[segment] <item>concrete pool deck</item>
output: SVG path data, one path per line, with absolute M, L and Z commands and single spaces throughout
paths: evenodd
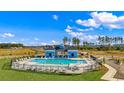
M 12 64 L 12 68 L 15 69 L 24 70 L 28 70 L 43 71 L 47 71 L 52 72 L 50 71 L 55 72 L 62 72 L 67 73 L 74 74 L 78 73 L 77 74 L 93 70 L 96 70 L 94 69 L 98 66 L 96 66 L 96 62 L 93 61 L 89 59 L 85 58 L 86 59 L 82 58 L 84 59 L 80 58 L 76 58 L 75 60 L 86 60 L 87 63 L 83 64 L 78 63 L 74 64 L 41 64 L 36 62 L 32 62 L 30 61 L 34 59 L 33 57 L 32 59 L 17 61 L 19 62 L 13 62 Z M 70 59 L 73 60 L 75 59 Z

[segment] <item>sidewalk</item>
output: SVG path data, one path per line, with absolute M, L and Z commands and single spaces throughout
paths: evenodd
M 103 75 L 101 79 L 105 80 L 114 81 L 122 81 L 122 79 L 118 79 L 114 78 L 114 76 L 116 73 L 117 72 L 116 69 L 115 69 L 112 67 L 106 64 L 103 64 L 104 66 L 108 68 L 108 72 Z

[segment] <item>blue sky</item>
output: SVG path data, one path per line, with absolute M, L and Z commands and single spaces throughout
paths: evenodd
M 1 10 L 0 15 L 0 42 L 3 43 L 18 43 L 18 42 L 22 43 L 26 45 L 36 45 L 53 44 L 62 42 L 63 37 L 67 36 L 68 37 L 70 38 L 75 37 L 79 38 L 81 41 L 96 42 L 99 35 L 100 36 L 105 36 L 105 35 L 113 37 L 114 36 L 124 36 L 124 13 L 123 11 L 119 12 L 113 11 L 115 12 L 101 12 L 89 11 L 91 12 L 85 11 L 68 11 L 64 12 L 60 11 L 40 11 L 35 12 L 37 11 L 26 12 L 28 11 L 22 12 L 16 12 L 18 11 L 12 12 L 13 11 L 7 12 L 2 12 Z

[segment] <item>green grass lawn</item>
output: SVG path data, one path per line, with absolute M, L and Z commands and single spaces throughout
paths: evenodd
M 3 58 L 5 59 L 0 59 L 0 80 L 3 81 L 8 81 L 6 80 L 11 81 L 32 81 L 32 80 L 36 81 L 40 80 L 38 81 L 60 81 L 58 80 L 65 81 L 75 81 L 88 80 L 88 81 L 92 80 L 96 81 L 98 80 L 102 80 L 99 78 L 101 78 L 103 74 L 107 71 L 105 67 L 102 67 L 102 69 L 98 71 L 87 72 L 80 75 L 65 75 L 61 74 L 49 73 L 38 72 L 24 71 L 12 70 L 10 67 L 10 59 L 6 58 L 7 59 Z

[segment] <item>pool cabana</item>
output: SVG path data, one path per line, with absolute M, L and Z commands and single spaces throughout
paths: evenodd
M 66 48 L 64 45 L 56 45 L 56 47 L 55 45 L 53 49 L 46 49 L 45 52 L 45 58 L 77 58 L 78 56 L 78 50 L 74 50 Z

